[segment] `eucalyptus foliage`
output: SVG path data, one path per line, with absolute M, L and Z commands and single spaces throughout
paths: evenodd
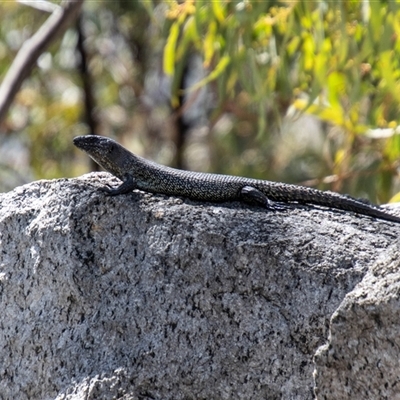
M 272 146 L 268 137 L 286 113 L 305 113 L 316 117 L 342 133 L 333 144 L 327 133 L 328 156 L 318 164 L 326 164 L 318 172 L 330 176 L 339 190 L 348 178 L 356 177 L 355 186 L 360 182 L 373 196 L 377 184 L 383 198 L 387 199 L 395 181 L 400 151 L 398 132 L 400 101 L 400 7 L 397 1 L 266 1 L 188 1 L 170 2 L 168 11 L 169 27 L 164 50 L 164 71 L 172 77 L 174 82 L 179 82 L 182 65 L 194 50 L 202 55 L 204 66 L 208 72 L 205 78 L 188 91 L 195 90 L 203 85 L 212 83 L 217 91 L 218 105 L 215 115 L 226 110 L 229 103 L 240 104 L 240 112 L 235 116 L 239 121 L 244 108 L 257 116 L 253 130 L 258 140 L 249 146 Z M 176 89 L 172 94 L 176 97 L 180 94 Z M 353 184 L 349 189 L 357 191 Z

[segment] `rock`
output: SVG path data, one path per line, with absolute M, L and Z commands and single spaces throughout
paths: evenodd
M 105 173 L 87 175 L 77 179 L 33 182 L 0 196 L 0 298 L 2 312 L 0 316 L 0 399 L 233 399 L 314 399 L 313 368 L 319 397 L 328 398 L 346 384 L 341 378 L 362 368 L 362 356 L 372 349 L 338 336 L 361 334 L 369 325 L 372 329 L 367 344 L 375 338 L 373 361 L 379 356 L 378 350 L 390 352 L 381 356 L 380 372 L 395 366 L 399 355 L 395 334 L 398 296 L 395 292 L 396 263 L 382 263 L 400 229 L 399 225 L 343 212 L 302 207 L 273 213 L 235 203 L 208 204 L 136 191 L 128 195 L 108 197 L 96 189 L 106 183 L 115 185 L 118 181 Z M 354 369 L 335 372 L 336 365 L 331 358 L 339 353 Z M 357 303 L 363 318 L 349 304 L 369 297 L 374 307 Z M 377 374 L 374 394 L 379 392 L 381 375 Z M 395 280 L 386 288 L 380 286 L 389 276 Z M 392 347 L 381 334 L 380 326 L 389 337 Z M 359 332 L 355 327 L 358 318 L 362 324 Z M 312 360 L 318 349 L 315 367 Z M 372 325 L 366 323 L 375 314 Z M 327 345 L 330 323 L 332 331 Z
M 398 242 L 369 270 L 362 281 L 346 297 L 338 309 L 332 316 L 329 341 L 318 349 L 315 359 L 316 364 L 315 375 L 317 387 L 316 391 L 318 399 L 400 399 L 400 322 L 399 318 L 400 302 L 400 266 L 399 251 L 400 247 Z

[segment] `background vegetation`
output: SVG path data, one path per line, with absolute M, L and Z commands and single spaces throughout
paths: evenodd
M 85 156 L 74 149 L 71 141 L 74 136 L 91 132 L 113 137 L 134 151 L 159 162 L 185 168 L 306 184 L 368 198 L 375 202 L 388 202 L 400 187 L 398 174 L 400 150 L 398 131 L 400 100 L 400 7 L 397 1 L 223 1 L 100 1 L 85 1 L 80 17 L 65 34 L 41 55 L 33 72 L 25 81 L 6 117 L 0 124 L 0 177 L 3 191 L 32 179 L 75 176 L 92 168 Z M 0 2 L 0 79 L 4 77 L 21 46 L 48 19 L 48 13 L 19 2 Z

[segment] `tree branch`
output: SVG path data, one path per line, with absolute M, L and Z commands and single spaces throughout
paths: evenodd
M 16 0 L 16 2 L 20 3 L 38 10 L 50 13 L 54 12 L 56 9 L 60 8 L 60 6 L 51 2 L 42 0 L 37 0 L 33 3 L 32 0 Z
M 64 33 L 72 22 L 76 19 L 83 3 L 83 0 L 66 0 L 63 7 L 56 9 L 34 35 L 23 44 L 7 73 L 0 87 L 0 122 L 4 119 L 11 104 L 16 94 L 19 90 L 24 80 L 30 73 L 35 65 L 38 58 L 45 50 L 56 38 Z
M 86 51 L 84 43 L 85 39 L 82 23 L 82 14 L 77 20 L 76 27 L 78 35 L 77 50 L 80 55 L 80 63 L 79 67 L 84 91 L 85 119 L 91 134 L 98 134 L 98 119 L 95 113 L 95 97 L 93 91 L 93 84 L 91 75 L 88 66 L 88 55 Z M 100 169 L 96 162 L 90 159 L 90 166 L 92 171 L 99 171 Z

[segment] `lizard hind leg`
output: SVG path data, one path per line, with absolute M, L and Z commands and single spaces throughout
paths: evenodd
M 240 196 L 243 201 L 247 203 L 255 205 L 259 205 L 270 210 L 279 211 L 287 208 L 283 205 L 273 201 L 267 197 L 264 193 L 257 189 L 251 186 L 244 186 L 240 191 Z

